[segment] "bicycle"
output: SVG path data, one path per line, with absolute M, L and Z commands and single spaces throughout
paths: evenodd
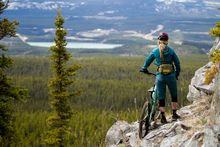
M 150 99 L 145 101 L 145 102 L 142 109 L 139 121 L 139 138 L 141 139 L 145 137 L 147 135 L 150 128 L 150 127 L 156 125 L 156 121 L 160 115 L 159 108 L 158 110 L 158 105 L 157 88 L 155 84 L 154 85 L 154 86 L 149 89 L 148 92 L 150 92 Z M 157 76 L 153 73 L 147 72 L 149 73 L 144 73 L 146 74 L 155 76 Z M 151 124 L 154 120 L 154 124 L 152 125 Z

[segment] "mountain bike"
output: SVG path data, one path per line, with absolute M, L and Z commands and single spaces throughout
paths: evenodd
M 149 89 L 148 92 L 150 92 L 150 98 L 146 100 L 143 106 L 140 117 L 139 122 L 139 138 L 141 139 L 143 138 L 147 135 L 150 128 L 156 125 L 156 121 L 160 115 L 160 114 L 159 110 L 158 105 L 157 88 L 155 84 L 154 85 L 154 86 Z M 144 73 L 146 74 L 156 76 L 154 73 L 150 73 Z

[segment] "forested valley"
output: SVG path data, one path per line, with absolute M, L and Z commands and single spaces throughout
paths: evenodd
M 149 96 L 147 90 L 154 85 L 154 77 L 142 74 L 138 71 L 143 65 L 145 58 L 144 56 L 134 57 L 103 56 L 103 57 L 92 56 L 90 57 L 72 57 L 70 64 L 78 64 L 82 67 L 77 72 L 73 86 L 68 90 L 79 90 L 80 94 L 69 101 L 73 110 L 73 116 L 70 123 L 71 130 L 69 146 L 104 146 L 104 141 L 105 135 L 110 126 L 117 120 L 125 120 L 130 122 L 137 121 L 139 116 L 140 110 L 144 102 Z M 17 136 L 17 143 L 13 145 L 17 147 L 32 146 L 39 146 L 43 145 L 44 133 L 47 127 L 46 118 L 52 113 L 48 101 L 48 81 L 51 77 L 50 59 L 46 56 L 12 56 L 14 62 L 12 68 L 8 69 L 7 73 L 11 78 L 12 82 L 16 85 L 26 88 L 28 91 L 28 98 L 25 103 L 15 102 L 15 113 L 16 117 L 15 121 Z M 186 98 L 190 81 L 194 74 L 195 70 L 207 63 L 208 59 L 206 55 L 185 55 L 180 56 L 181 64 L 181 73 L 178 82 L 179 107 L 183 106 L 189 103 Z M 170 99 L 168 94 L 167 97 L 167 111 L 169 112 Z M 149 70 L 156 73 L 156 67 L 152 65 Z

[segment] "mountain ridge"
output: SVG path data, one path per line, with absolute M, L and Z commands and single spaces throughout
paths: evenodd
M 199 48 L 201 45 L 191 42 L 200 42 L 203 44 L 208 41 L 208 47 L 205 48 L 206 50 L 210 48 L 210 44 L 214 41 L 209 35 L 209 30 L 218 20 L 220 13 L 215 5 L 220 3 L 216 0 L 170 0 L 166 1 L 162 0 L 151 0 L 147 1 L 141 0 L 134 1 L 130 0 L 124 0 L 120 1 L 92 0 L 84 1 L 68 0 L 64 2 L 61 2 L 57 0 L 52 1 L 40 0 L 25 0 L 25 2 L 20 0 L 11 0 L 8 8 L 3 15 L 11 20 L 18 20 L 20 25 L 17 31 L 21 36 L 25 37 L 27 42 L 45 42 L 52 42 L 54 37 L 54 19 L 56 15 L 58 6 L 61 7 L 62 14 L 66 20 L 64 25 L 68 32 L 67 40 L 72 41 L 103 43 L 108 43 L 123 42 L 127 47 L 131 42 L 137 45 L 141 42 L 143 44 L 148 45 L 149 42 L 155 42 L 158 34 L 161 30 L 169 33 L 171 39 L 170 42 L 183 42 L 193 48 Z M 157 29 L 158 25 L 163 27 L 161 29 Z M 205 53 L 201 47 L 200 52 Z

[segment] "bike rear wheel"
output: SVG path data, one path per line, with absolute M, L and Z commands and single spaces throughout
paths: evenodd
M 139 122 L 139 137 L 140 139 L 144 138 L 147 134 L 149 130 L 150 124 L 149 115 L 151 112 L 150 106 L 149 102 L 146 101 L 143 106 L 140 117 Z

